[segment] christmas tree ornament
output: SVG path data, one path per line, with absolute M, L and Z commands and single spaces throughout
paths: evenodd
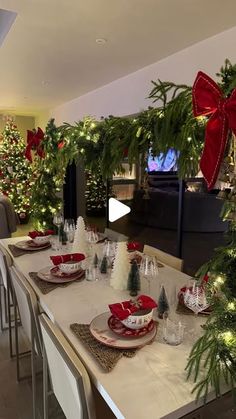
M 130 263 L 129 254 L 127 250 L 127 242 L 118 242 L 117 245 L 115 257 L 113 264 L 112 272 L 111 273 L 110 284 L 114 289 L 119 290 L 125 290 L 127 289 L 127 285 L 128 277 L 130 269 Z

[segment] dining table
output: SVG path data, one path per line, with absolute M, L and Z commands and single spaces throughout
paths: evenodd
M 58 287 L 46 294 L 42 293 L 29 273 L 39 271 L 45 267 L 51 265 L 50 256 L 63 253 L 49 248 L 43 251 L 29 252 L 15 258 L 8 246 L 17 244 L 20 240 L 27 240 L 27 237 L 14 237 L 0 240 L 0 244 L 10 255 L 15 267 L 29 282 L 35 291 L 41 308 L 60 329 L 86 367 L 92 382 L 116 417 L 120 419 L 138 419 L 179 418 L 193 411 L 204 403 L 201 399 L 196 403 L 195 396 L 192 392 L 194 384 L 192 379 L 187 380 L 185 369 L 190 351 L 194 341 L 201 335 L 201 326 L 205 321 L 205 317 L 201 316 L 178 314 L 176 312 L 177 298 L 180 288 L 189 283 L 190 277 L 184 273 L 163 264 L 159 269 L 158 276 L 151 281 L 150 296 L 157 301 L 161 285 L 164 285 L 170 305 L 170 317 L 184 324 L 185 330 L 183 342 L 175 346 L 166 344 L 163 338 L 163 321 L 154 313 L 155 318 L 158 322 L 157 333 L 153 341 L 138 350 L 132 358 L 122 357 L 110 372 L 106 372 L 100 365 L 84 343 L 74 334 L 70 327 L 73 323 L 88 324 L 97 316 L 110 310 L 107 305 L 131 299 L 128 290 L 114 290 L 110 285 L 109 274 L 99 276 L 99 280 L 73 282 L 65 287 Z M 142 280 L 141 292 L 145 293 L 146 282 Z M 209 399 L 213 398 L 214 394 L 210 394 Z

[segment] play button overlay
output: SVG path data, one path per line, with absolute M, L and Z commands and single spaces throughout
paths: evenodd
M 109 201 L 109 213 L 108 211 L 109 217 L 109 221 L 112 222 L 113 222 L 121 218 L 127 214 L 131 211 L 130 207 L 117 200 L 114 198 L 110 198 Z

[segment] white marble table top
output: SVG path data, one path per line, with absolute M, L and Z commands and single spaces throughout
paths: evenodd
M 154 342 L 138 351 L 135 357 L 130 359 L 122 358 L 111 373 L 104 372 L 93 357 L 73 333 L 70 329 L 70 323 L 89 323 L 95 316 L 108 310 L 108 304 L 129 299 L 130 297 L 128 291 L 116 291 L 111 288 L 107 279 L 91 282 L 85 280 L 79 283 L 73 283 L 65 288 L 58 288 L 45 295 L 42 294 L 29 276 L 29 271 L 37 271 L 51 264 L 49 256 L 57 253 L 50 249 L 40 252 L 26 254 L 12 259 L 15 267 L 28 279 L 35 291 L 42 307 L 50 318 L 57 324 L 85 364 L 93 382 L 117 418 L 138 419 L 178 418 L 187 413 L 197 408 L 194 400 L 194 396 L 191 392 L 193 385 L 192 381 L 187 382 L 185 370 L 187 358 L 195 338 L 200 334 L 200 326 L 204 321 L 204 317 L 186 316 L 179 316 L 173 311 L 172 316 L 182 320 L 186 326 L 185 340 L 180 346 L 170 346 L 164 343 L 162 336 L 162 325 L 160 321 L 157 335 Z M 187 275 L 172 268 L 165 266 L 160 268 L 157 282 L 151 284 L 151 296 L 157 300 L 160 285 L 164 284 L 168 295 L 175 309 L 175 297 L 179 289 L 187 283 L 189 279 Z M 14 244 L 26 237 L 18 238 L 2 239 L 0 243 L 11 254 L 8 248 L 8 244 Z

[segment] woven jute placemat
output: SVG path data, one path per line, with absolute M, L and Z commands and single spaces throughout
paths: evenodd
M 21 249 L 17 247 L 14 245 L 9 244 L 8 247 L 9 248 L 11 252 L 14 257 L 18 257 L 26 254 L 31 254 L 35 252 L 43 251 L 44 250 L 48 250 L 48 247 L 47 247 L 32 251 L 28 250 Z
M 194 312 L 190 309 L 184 305 L 179 302 L 178 302 L 176 310 L 176 313 L 181 314 L 190 315 L 194 315 Z M 211 311 L 209 310 L 204 310 L 200 312 L 199 311 L 198 315 L 207 316 L 211 314 Z
M 53 283 L 47 282 L 43 280 L 38 277 L 37 272 L 29 272 L 29 275 L 43 294 L 47 294 L 55 289 L 59 287 L 62 288 L 64 288 L 70 285 L 71 283 L 78 282 L 82 281 L 84 278 L 84 276 L 80 278 L 77 280 L 65 283 Z
M 104 345 L 99 342 L 91 335 L 88 324 L 81 324 L 76 323 L 69 325 L 74 334 L 86 345 L 90 352 L 91 352 L 98 362 L 106 372 L 110 372 L 114 368 L 118 361 L 120 359 L 124 356 L 128 358 L 134 357 L 138 349 L 122 350 L 114 348 L 109 347 Z

